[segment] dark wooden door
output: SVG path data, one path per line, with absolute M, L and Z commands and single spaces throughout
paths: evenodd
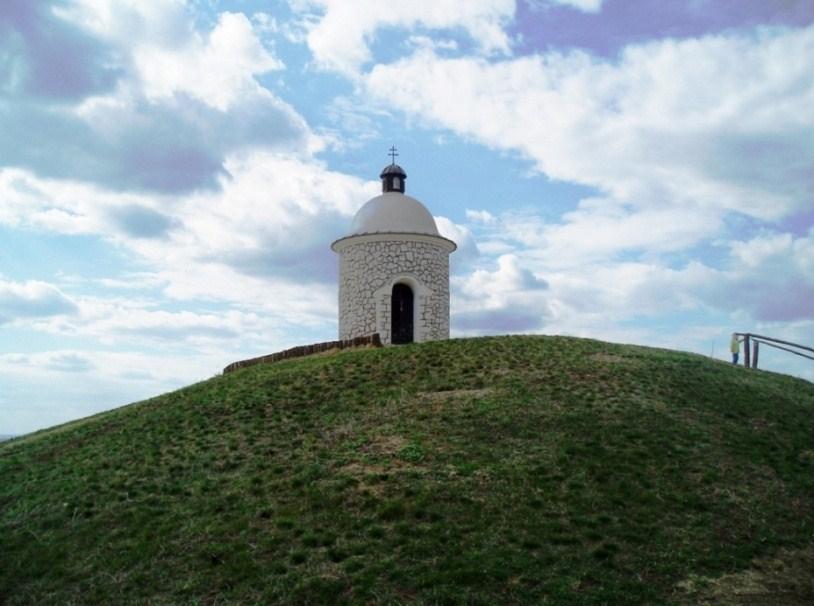
M 414 301 L 413 292 L 411 288 L 405 284 L 399 283 L 394 285 L 391 298 L 391 342 L 395 344 L 413 343 L 413 313 Z

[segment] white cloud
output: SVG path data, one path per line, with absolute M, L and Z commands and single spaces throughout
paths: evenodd
M 466 280 L 461 289 L 466 296 L 483 299 L 486 305 L 490 305 L 501 300 L 506 296 L 519 291 L 534 290 L 544 290 L 548 288 L 546 281 L 537 277 L 528 269 L 522 266 L 520 259 L 514 255 L 502 255 L 497 260 L 497 267 L 495 271 L 477 270 Z
M 274 34 L 280 31 L 281 27 L 277 20 L 270 14 L 262 12 L 257 12 L 251 15 L 251 20 L 255 25 L 255 27 L 258 31 L 269 34 Z
M 553 178 L 594 186 L 615 199 L 642 206 L 694 208 L 703 211 L 736 211 L 769 221 L 799 210 L 812 191 L 809 176 L 814 156 L 809 142 L 814 134 L 814 83 L 809 76 L 814 68 L 814 27 L 798 30 L 760 30 L 752 34 L 734 34 L 679 41 L 669 40 L 627 47 L 617 61 L 601 60 L 582 52 L 552 53 L 493 62 L 478 58 L 445 59 L 426 49 L 396 63 L 375 65 L 365 78 L 367 92 L 389 107 L 397 107 L 426 121 L 499 149 L 519 151 L 534 161 L 537 169 Z
M 465 214 L 466 218 L 470 221 L 483 223 L 486 224 L 493 224 L 497 219 L 489 212 L 485 210 L 478 210 L 466 209 Z
M 576 318 L 581 314 L 591 317 L 603 318 L 605 322 L 613 323 L 637 317 L 666 315 L 698 309 L 703 305 L 703 290 L 709 283 L 724 278 L 722 274 L 698 262 L 692 262 L 679 269 L 672 269 L 659 263 L 623 262 L 619 263 L 595 263 L 585 266 L 577 271 L 571 270 L 547 274 L 552 298 L 557 300 L 562 309 L 568 308 Z
M 129 242 L 139 254 L 161 270 L 170 283 L 168 293 L 223 298 L 246 302 L 263 301 L 283 313 L 297 315 L 323 308 L 323 289 L 334 288 L 336 260 L 329 248 L 330 242 L 342 235 L 351 215 L 376 192 L 376 184 L 328 170 L 323 164 L 279 155 L 257 153 L 231 159 L 226 163 L 231 178 L 223 181 L 221 192 L 196 194 L 184 200 L 175 213 L 183 227 L 166 242 L 134 241 Z M 300 302 L 293 310 L 289 304 L 292 299 Z M 185 268 L 196 267 L 192 273 Z M 334 304 L 332 295 L 326 298 Z
M 722 223 L 720 212 L 697 208 L 657 207 L 639 209 L 612 199 L 590 198 L 581 201 L 576 210 L 563 214 L 557 223 L 545 223 L 538 215 L 521 212 L 504 214 L 498 227 L 491 229 L 490 233 L 504 240 L 517 242 L 528 249 L 528 254 L 545 262 L 547 267 L 572 267 L 599 260 L 616 259 L 620 254 L 645 253 L 650 255 L 687 250 L 702 240 L 716 236 L 720 231 Z
M 30 66 L 31 75 L 11 87 L 4 106 L 4 128 L 0 129 L 0 157 L 2 164 L 33 170 L 37 175 L 91 182 L 118 190 L 178 193 L 217 186 L 217 175 L 224 175 L 224 158 L 234 152 L 252 149 L 273 149 L 295 154 L 311 154 L 323 144 L 294 108 L 259 83 L 259 76 L 284 66 L 262 42 L 246 15 L 222 12 L 199 31 L 193 15 L 180 2 L 119 2 L 111 0 L 80 0 L 53 11 L 47 3 L 11 13 L 9 28 L 24 42 L 6 50 L 17 64 Z M 68 219 L 52 211 L 52 222 Z
M 192 357 L 187 351 L 177 352 L 165 348 L 154 352 L 127 352 L 106 350 L 56 349 L 31 353 L 0 353 L 0 379 L 5 400 L 0 408 L 0 425 L 5 433 L 19 434 L 89 415 L 162 393 L 212 376 L 230 361 L 228 352 L 217 354 L 198 352 Z
M 777 334 L 782 323 L 806 323 L 814 317 L 814 233 L 797 238 L 788 233 L 770 232 L 736 241 L 720 242 L 713 256 L 700 256 L 692 246 L 674 247 L 668 236 L 656 226 L 641 225 L 643 236 L 610 227 L 620 240 L 618 244 L 590 224 L 582 225 L 583 231 L 576 232 L 578 224 L 546 224 L 537 214 L 506 212 L 488 226 L 476 221 L 472 223 L 482 256 L 478 263 L 485 267 L 491 257 L 522 260 L 522 266 L 549 286 L 529 299 L 524 288 L 518 288 L 512 265 L 504 261 L 497 271 L 483 268 L 455 281 L 455 310 L 486 309 L 493 313 L 506 315 L 531 308 L 527 300 L 546 310 L 543 327 L 548 332 L 703 350 L 717 334 L 722 340 L 730 330 L 756 331 L 764 324 Z M 662 326 L 676 334 L 671 337 L 641 326 Z M 797 342 L 812 342 L 814 332 L 799 337 Z M 573 243 L 563 236 L 570 231 L 577 237 Z M 694 329 L 689 318 L 698 318 Z
M 415 0 L 411 2 L 382 2 L 378 0 L 359 0 L 352 2 L 341 0 L 313 0 L 297 3 L 297 7 L 307 14 L 308 31 L 307 40 L 310 49 L 319 65 L 352 75 L 363 65 L 371 60 L 370 44 L 380 29 L 394 27 L 410 30 L 421 28 L 436 30 L 463 30 L 476 42 L 484 54 L 508 54 L 511 43 L 504 28 L 514 17 L 515 5 L 514 0 L 469 0 L 465 3 L 454 0 Z
M 242 14 L 222 13 L 215 28 L 206 36 L 194 34 L 182 48 L 175 44 L 168 46 L 147 43 L 136 47 L 133 51 L 134 60 L 146 97 L 152 100 L 172 96 L 178 93 L 186 93 L 221 111 L 227 110 L 249 95 L 271 95 L 254 80 L 254 76 L 273 70 L 283 69 L 283 64 L 266 50 L 253 30 L 251 22 Z
M 585 12 L 598 13 L 601 9 L 604 0 L 558 0 L 560 4 L 570 5 Z
M 739 241 L 734 241 L 730 243 L 731 254 L 745 267 L 754 268 L 777 258 L 785 262 L 794 263 L 802 260 L 795 253 L 794 248 L 804 248 L 807 241 L 801 240 L 795 241 L 791 234 L 785 233 L 764 233 L 745 242 Z M 809 255 L 810 259 L 814 262 L 814 255 Z
M 120 230 L 111 216 L 111 210 L 115 215 L 116 209 L 131 207 L 156 208 L 160 208 L 163 198 L 159 196 L 153 197 L 135 194 L 112 192 L 93 185 L 78 181 L 41 178 L 29 171 L 13 168 L 0 168 L 0 196 L 4 202 L 0 209 L 0 222 L 14 226 L 32 227 L 65 234 L 88 234 L 97 233 L 115 236 Z
M 567 6 L 580 11 L 588 13 L 600 13 L 604 0 L 525 0 L 530 7 L 535 10 L 540 10 L 554 6 Z
M 45 365 L 48 370 L 71 373 L 79 373 L 88 372 L 95 369 L 94 365 L 86 356 L 71 352 L 59 352 L 50 355 Z
M 596 13 L 600 12 L 604 0 L 551 0 L 551 4 L 558 4 L 572 7 L 583 12 Z
M 32 280 L 24 282 L 16 282 L 0 279 L 0 324 L 21 320 L 31 321 L 33 319 L 73 314 L 79 311 L 76 303 L 53 285 L 40 281 Z
M 418 35 L 410 36 L 408 40 L 409 44 L 418 49 L 430 49 L 442 51 L 453 51 L 458 50 L 459 46 L 455 40 L 447 39 L 436 39 L 428 36 Z
M 101 37 L 124 44 L 128 39 L 136 43 L 149 38 L 159 44 L 171 45 L 191 35 L 190 18 L 183 0 L 74 0 L 69 4 L 53 7 L 51 10 L 60 17 Z
M 723 281 L 709 285 L 706 290 L 707 297 L 716 304 L 746 311 L 751 317 L 760 322 L 801 321 L 814 319 L 814 233 L 797 238 L 785 233 L 766 233 L 750 239 L 730 243 L 731 259 Z
M 92 185 L 70 181 L 39 178 L 19 169 L 0 169 L 0 196 L 5 201 L 0 214 L 0 222 L 70 234 L 92 234 L 103 238 L 130 252 L 149 272 L 152 283 L 162 285 L 164 293 L 176 299 L 204 299 L 248 306 L 295 324 L 334 321 L 336 256 L 329 249 L 330 242 L 343 234 L 353 213 L 378 191 L 378 184 L 328 170 L 324 164 L 290 155 L 255 152 L 230 157 L 225 164 L 230 177 L 222 179 L 219 190 L 172 197 L 111 192 Z
M 445 217 L 437 216 L 434 218 L 440 234 L 444 237 L 451 240 L 456 243 L 457 247 L 450 259 L 451 271 L 453 275 L 461 274 L 467 271 L 480 254 L 476 241 L 472 233 L 466 226 L 455 223 Z
M 509 254 L 498 257 L 495 269 L 480 268 L 466 276 L 453 278 L 452 321 L 453 329 L 456 334 L 481 334 L 485 332 L 512 333 L 538 331 L 552 314 L 548 294 L 548 283 L 523 265 L 518 256 Z
M 63 335 L 91 337 L 103 344 L 115 344 L 126 338 L 128 343 L 159 343 L 168 348 L 193 345 L 200 347 L 221 345 L 225 342 L 253 341 L 257 335 L 270 333 L 273 322 L 262 318 L 255 313 L 232 310 L 215 313 L 201 313 L 189 311 L 168 311 L 157 309 L 150 302 L 98 297 L 80 297 L 79 302 L 81 313 L 76 316 L 56 321 L 43 321 L 38 324 L 39 328 Z

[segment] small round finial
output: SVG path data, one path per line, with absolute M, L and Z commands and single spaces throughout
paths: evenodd
M 382 191 L 385 193 L 392 192 L 405 193 L 405 181 L 407 176 L 405 172 L 399 165 L 395 164 L 395 158 L 399 155 L 395 146 L 393 145 L 388 152 L 391 158 L 391 164 L 385 167 L 380 174 L 382 181 Z

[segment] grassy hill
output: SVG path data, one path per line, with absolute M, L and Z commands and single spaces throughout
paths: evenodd
M 104 414 L 0 445 L 0 601 L 9 604 L 263 604 L 267 603 L 586 604 L 811 604 L 814 592 L 814 384 L 791 377 L 739 368 L 690 354 L 558 337 L 502 337 L 460 340 L 341 353 L 252 367 Z

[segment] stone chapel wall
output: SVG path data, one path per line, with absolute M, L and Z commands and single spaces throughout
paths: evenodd
M 384 344 L 390 343 L 390 288 L 401 278 L 412 287 L 414 295 L 416 341 L 449 339 L 449 252 L 443 248 L 426 242 L 389 240 L 391 241 L 366 241 L 350 244 L 340 252 L 339 315 L 339 339 L 346 339 L 379 333 Z

